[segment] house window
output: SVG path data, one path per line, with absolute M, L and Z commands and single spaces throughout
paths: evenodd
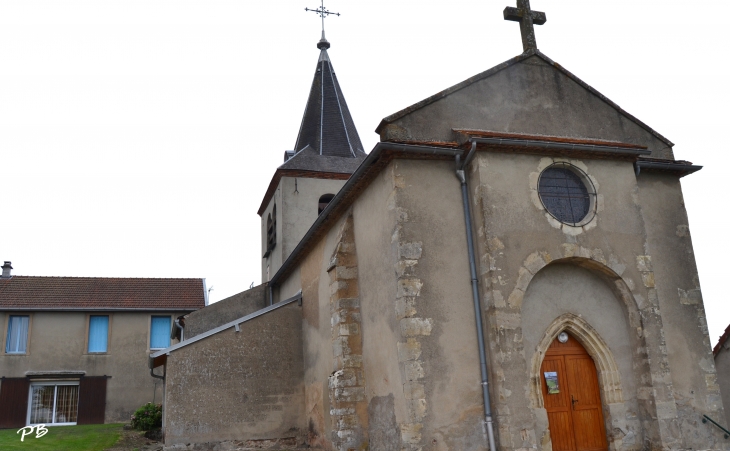
M 8 323 L 8 328 L 6 338 L 5 352 L 9 354 L 26 354 L 27 352 L 28 335 L 29 327 L 29 316 L 20 316 L 10 315 Z
M 170 346 L 171 322 L 171 316 L 152 316 L 151 321 L 150 344 L 150 349 L 163 349 Z
M 106 315 L 91 315 L 89 318 L 88 353 L 106 353 L 108 349 L 109 317 Z
M 29 409 L 27 423 L 31 425 L 37 424 L 70 425 L 76 424 L 78 412 L 79 384 L 77 380 L 72 382 L 52 382 L 32 383 L 30 389 Z

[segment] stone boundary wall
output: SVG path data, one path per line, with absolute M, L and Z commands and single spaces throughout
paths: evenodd
M 301 306 L 294 303 L 241 324 L 238 333 L 233 327 L 170 353 L 167 360 L 165 445 L 209 442 L 286 439 L 294 439 L 299 443 L 303 441 L 304 429 L 304 404 Z
M 185 320 L 184 339 L 188 339 L 212 329 L 252 313 L 265 307 L 266 306 L 267 284 L 262 284 L 258 286 L 234 295 L 200 309 L 185 316 Z

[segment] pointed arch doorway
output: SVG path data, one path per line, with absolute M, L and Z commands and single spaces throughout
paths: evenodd
M 592 358 L 581 344 L 566 331 L 558 336 L 565 334 L 567 341 L 562 342 L 556 337 L 546 352 L 541 367 L 540 374 L 544 405 L 547 411 L 553 451 L 607 451 L 608 447 L 596 367 Z

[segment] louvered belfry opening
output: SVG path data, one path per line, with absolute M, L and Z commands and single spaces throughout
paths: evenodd
M 274 205 L 272 211 L 267 219 L 267 255 L 276 245 L 276 205 Z
M 365 156 L 364 150 L 327 51 L 328 44 L 323 47 L 321 41 L 319 46 L 321 50 L 300 130 L 295 147 L 295 151 L 300 151 L 308 145 L 321 155 L 353 158 Z

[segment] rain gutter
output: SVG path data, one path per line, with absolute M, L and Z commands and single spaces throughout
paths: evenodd
M 491 403 L 489 391 L 489 376 L 487 365 L 483 322 L 481 312 L 481 304 L 478 289 L 478 284 L 476 264 L 476 251 L 473 236 L 471 211 L 466 177 L 464 169 L 472 160 L 476 153 L 477 141 L 473 139 L 470 151 L 462 163 L 460 154 L 455 156 L 456 170 L 456 176 L 459 180 L 461 185 L 462 200 L 465 223 L 471 282 L 472 297 L 475 317 L 481 377 L 481 385 L 483 398 L 484 422 L 490 451 L 496 451 Z
M 663 171 L 679 173 L 681 177 L 688 175 L 701 170 L 704 166 L 697 165 L 673 163 L 669 162 L 642 161 L 640 160 L 635 163 L 636 176 L 638 176 L 642 169 L 646 171 Z

